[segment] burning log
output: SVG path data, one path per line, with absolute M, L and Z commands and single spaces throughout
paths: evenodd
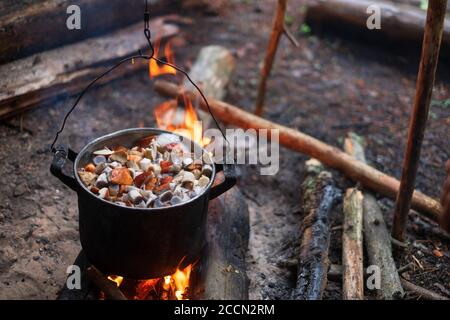
M 120 290 L 115 282 L 111 281 L 96 268 L 93 266 L 87 267 L 87 274 L 91 281 L 104 293 L 106 298 L 113 300 L 128 300 L 125 296 Z
M 415 7 L 383 1 L 359 0 L 336 0 L 334 1 L 316 1 L 308 6 L 305 19 L 307 23 L 313 26 L 318 25 L 322 26 L 324 25 L 334 29 L 352 29 L 352 34 L 359 33 L 370 39 L 377 36 L 419 46 L 422 41 L 424 27 L 426 19 L 426 12 Z M 377 30 L 369 30 L 367 27 L 367 21 L 370 15 L 367 10 L 371 5 L 380 8 L 381 18 L 381 29 Z M 443 42 L 447 50 L 450 48 L 450 20 L 448 17 L 445 22 Z
M 205 261 L 200 272 L 202 272 L 204 292 L 201 296 L 202 299 L 209 300 L 244 300 L 248 299 L 248 280 L 246 274 L 246 263 L 245 259 L 249 236 L 249 214 L 247 205 L 241 192 L 235 187 L 217 199 L 211 202 L 208 213 L 207 232 L 208 246 L 206 252 Z
M 4 12 L 0 17 L 0 64 L 32 54 L 96 36 L 119 29 L 140 21 L 142 15 L 136 14 L 142 11 L 143 2 L 139 1 L 130 1 L 125 6 L 122 0 L 79 0 L 74 3 L 81 8 L 82 13 L 81 30 L 69 30 L 66 26 L 66 21 L 70 15 L 66 13 L 66 9 L 74 2 L 67 0 L 60 1 L 50 0 L 35 2 L 17 2 L 13 10 L 0 4 L 0 12 Z M 152 15 L 162 14 L 175 5 L 176 1 L 150 0 Z M 7 6 L 11 6 L 11 2 L 7 2 Z
M 321 141 L 294 129 L 274 123 L 270 121 L 256 116 L 245 111 L 240 108 L 218 100 L 212 98 L 208 99 L 211 109 L 216 117 L 224 122 L 238 126 L 245 129 L 278 129 L 281 144 L 295 151 L 300 152 L 317 159 L 323 163 L 323 164 L 341 171 L 346 175 L 355 181 L 359 182 L 364 186 L 392 199 L 396 198 L 400 183 L 397 179 L 385 174 L 374 168 L 366 164 L 361 162 L 335 147 L 329 145 Z M 415 191 L 412 199 L 412 207 L 433 220 L 438 221 L 442 211 L 442 206 L 438 201 L 418 191 Z M 178 96 L 181 91 L 177 85 L 164 81 L 155 81 L 155 89 L 160 93 L 172 97 Z M 195 93 L 188 93 L 193 97 L 195 97 Z M 202 104 L 203 109 L 207 107 Z
M 401 298 L 404 294 L 400 281 L 395 262 L 392 255 L 392 250 L 391 246 L 390 235 L 387 228 L 380 208 L 374 196 L 369 191 L 364 191 L 363 198 L 363 203 L 364 217 L 363 219 L 365 244 L 370 265 L 375 265 L 379 267 L 381 271 L 381 286 L 377 293 L 378 298 L 385 300 Z M 366 163 L 362 138 L 352 133 L 345 139 L 344 148 L 347 153 L 363 163 Z
M 359 190 L 351 188 L 346 190 L 346 194 L 344 200 L 344 216 L 343 239 L 343 250 L 342 254 L 343 268 L 343 298 L 346 300 L 364 300 L 364 294 L 363 261 L 363 240 L 362 234 L 363 212 L 363 195 Z
M 114 62 L 128 56 L 136 54 L 140 48 L 145 50 L 148 45 L 147 41 L 142 34 L 142 24 L 140 23 L 105 36 L 70 45 L 38 54 L 0 66 L 0 76 L 3 80 L 0 93 L 0 118 L 4 118 L 23 111 L 32 106 L 63 94 L 75 94 L 82 90 L 90 81 L 108 68 Z M 165 39 L 178 34 L 178 27 L 174 25 L 165 23 L 165 16 L 151 21 L 151 28 L 155 36 Z M 147 62 L 140 60 L 122 66 L 102 79 L 99 83 L 103 84 L 128 74 L 147 67 Z M 173 16 L 169 19 L 174 20 Z
M 332 208 L 340 193 L 334 186 L 334 182 L 331 173 L 324 170 L 320 162 L 314 159 L 306 162 L 307 175 L 302 185 L 302 191 L 303 199 L 302 210 L 305 215 L 302 222 L 300 253 L 296 287 L 292 294 L 292 299 L 303 300 L 320 300 L 327 283 L 327 275 L 329 263 L 328 257 L 328 253 L 330 238 L 330 213 Z

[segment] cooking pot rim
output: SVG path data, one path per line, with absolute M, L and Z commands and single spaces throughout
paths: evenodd
M 195 142 L 186 137 L 180 135 L 176 133 L 161 129 L 148 127 L 143 128 L 134 128 L 124 129 L 104 135 L 93 140 L 86 144 L 78 154 L 73 164 L 74 175 L 77 182 L 81 187 L 81 190 L 95 199 L 116 207 L 129 210 L 136 210 L 136 212 L 149 212 L 166 211 L 169 209 L 180 208 L 199 199 L 204 196 L 207 191 L 209 191 L 215 179 L 216 171 L 216 167 L 214 161 L 210 164 L 213 169 L 209 183 L 200 194 L 189 200 L 178 204 L 160 208 L 148 208 L 126 207 L 104 199 L 100 198 L 90 191 L 82 182 L 77 172 L 77 167 L 81 158 L 89 147 L 107 139 L 116 137 L 126 133 L 140 131 L 144 132 L 148 131 L 152 131 L 160 134 L 165 133 L 175 135 L 196 145 L 206 152 L 206 150 Z

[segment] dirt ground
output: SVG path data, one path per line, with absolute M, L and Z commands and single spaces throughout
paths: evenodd
M 266 118 L 297 129 L 339 147 L 348 131 L 356 132 L 365 138 L 368 161 L 377 168 L 398 178 L 400 174 L 409 118 L 413 101 L 418 60 L 414 54 L 387 51 L 383 44 L 367 45 L 351 41 L 348 37 L 300 32 L 305 1 L 291 0 L 289 6 L 290 27 L 299 39 L 301 47 L 295 48 L 283 38 L 268 88 Z M 67 266 L 73 262 L 79 251 L 77 205 L 76 195 L 49 174 L 51 155 L 48 150 L 54 134 L 74 98 L 66 96 L 0 124 L 0 295 L 0 299 L 55 299 L 65 280 Z M 260 176 L 257 166 L 244 166 L 239 184 L 248 201 L 251 217 L 251 231 L 248 255 L 248 274 L 250 281 L 250 299 L 288 299 L 295 284 L 300 223 L 302 215 L 300 208 L 300 189 L 306 157 L 282 148 L 280 152 L 280 170 L 276 176 Z M 232 1 L 231 7 L 219 16 L 200 16 L 190 13 L 195 19 L 195 25 L 183 29 L 184 45 L 176 49 L 177 63 L 189 68 L 202 45 L 219 44 L 231 49 L 238 60 L 237 69 L 225 100 L 251 111 L 256 97 L 259 69 L 270 30 L 273 1 L 246 1 Z M 123 128 L 156 125 L 151 109 L 163 101 L 153 90 L 144 70 L 134 75 L 95 89 L 84 99 L 68 122 L 62 141 L 77 150 L 95 137 Z M 448 62 L 442 61 L 436 83 L 417 181 L 417 189 L 438 198 L 444 176 L 444 163 L 450 156 L 450 91 Z M 450 297 L 450 237 L 427 232 L 433 227 L 414 212 L 410 217 L 408 236 L 413 245 L 400 265 L 414 263 L 406 276 L 414 283 Z M 333 230 L 330 253 L 331 262 L 339 264 L 341 252 L 340 231 L 342 206 L 337 205 L 333 213 Z M 330 282 L 325 293 L 325 299 L 341 299 L 340 285 Z M 393 201 L 379 198 L 389 227 L 392 219 Z M 341 190 L 354 184 L 337 172 L 333 173 Z M 442 253 L 442 257 L 436 257 L 436 251 Z

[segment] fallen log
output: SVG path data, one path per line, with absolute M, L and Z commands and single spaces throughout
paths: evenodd
M 296 285 L 292 293 L 292 299 L 299 300 L 320 300 L 327 283 L 327 274 L 329 265 L 328 254 L 330 238 L 330 215 L 332 207 L 340 195 L 339 190 L 335 187 L 331 173 L 324 171 L 323 166 L 316 160 L 313 159 L 306 162 L 306 167 L 307 175 L 302 184 L 302 211 L 304 214 L 301 230 L 301 238 L 299 262 Z
M 351 188 L 346 191 L 343 207 L 344 214 L 343 237 L 342 239 L 343 243 L 342 257 L 343 267 L 343 299 L 348 300 L 364 300 L 364 294 L 363 249 L 362 222 L 363 224 L 363 196 L 360 190 Z
M 199 272 L 203 280 L 203 293 L 199 295 L 202 300 L 248 300 L 248 279 L 246 273 L 246 260 L 245 260 L 249 237 L 249 214 L 247 205 L 243 196 L 236 186 L 217 199 L 213 200 L 209 206 L 207 228 L 207 236 L 208 244 L 202 268 Z
M 392 3 L 393 2 L 365 0 L 335 0 L 333 1 L 315 1 L 308 6 L 305 17 L 305 22 L 312 26 L 324 26 L 334 30 L 341 30 L 346 31 L 351 30 L 352 36 L 358 34 L 368 39 L 386 39 L 398 44 L 400 42 L 412 44 L 418 48 L 422 42 L 423 35 L 426 18 L 426 12 L 416 7 Z M 381 28 L 372 30 L 367 27 L 368 19 L 373 13 L 367 11 L 370 6 L 380 9 L 380 15 Z M 446 18 L 443 39 L 443 47 L 450 50 L 450 18 Z
M 129 1 L 125 6 L 122 0 L 79 0 L 75 1 L 63 0 L 47 0 L 34 3 L 19 1 L 14 5 L 13 9 L 7 8 L 0 9 L 0 64 L 24 57 L 35 53 L 89 38 L 98 36 L 127 26 L 142 20 L 143 8 L 143 1 Z M 71 14 L 66 13 L 67 8 L 73 4 L 78 5 L 81 12 L 81 28 L 77 30 L 69 30 L 66 26 L 66 21 Z M 175 7 L 176 1 L 151 0 L 151 16 L 162 15 Z
M 0 66 L 0 77 L 2 81 L 0 93 L 0 119 L 14 115 L 44 101 L 66 94 L 75 94 L 79 92 L 91 81 L 118 61 L 128 56 L 136 55 L 139 49 L 146 50 L 148 43 L 142 32 L 142 24 L 140 23 L 102 37 L 92 39 L 35 55 Z M 133 63 L 124 64 L 100 80 L 98 84 L 103 84 L 128 74 L 147 67 L 146 61 L 140 60 Z M 178 27 L 174 25 L 165 23 L 165 17 L 151 20 L 151 28 L 155 37 L 166 39 L 178 33 Z
M 364 231 L 364 240 L 370 265 L 375 265 L 380 268 L 381 276 L 381 285 L 377 292 L 377 298 L 385 300 L 400 299 L 404 294 L 400 281 L 395 262 L 392 255 L 392 250 L 390 238 L 390 234 L 387 228 L 380 208 L 375 197 L 369 191 L 364 191 L 363 196 L 363 209 L 364 215 L 363 219 Z M 366 163 L 362 138 L 352 133 L 345 139 L 344 150 L 361 162 Z
M 280 143 L 286 147 L 292 150 L 303 153 L 320 161 L 325 165 L 341 171 L 353 180 L 359 182 L 365 187 L 390 198 L 395 199 L 400 184 L 398 180 L 368 165 L 357 160 L 339 149 L 294 129 L 277 124 L 249 113 L 239 108 L 224 102 L 212 98 L 208 99 L 212 111 L 217 118 L 227 123 L 232 124 L 245 129 L 278 129 L 279 133 Z M 412 204 L 413 208 L 432 219 L 438 221 L 442 211 L 442 207 L 439 202 L 416 190 L 413 195 Z M 178 86 L 166 81 L 159 80 L 155 82 L 155 90 L 161 94 L 173 97 L 178 96 L 181 90 Z M 195 93 L 187 93 L 193 98 L 195 98 Z M 202 103 L 202 108 L 207 108 Z

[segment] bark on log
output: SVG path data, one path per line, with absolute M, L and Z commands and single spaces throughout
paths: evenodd
M 320 161 L 324 164 L 332 168 L 339 170 L 355 181 L 359 182 L 364 186 L 392 199 L 395 199 L 400 184 L 398 180 L 381 172 L 374 168 L 355 159 L 351 156 L 340 150 L 321 141 L 294 129 L 274 123 L 268 120 L 258 117 L 230 104 L 214 99 L 208 99 L 212 111 L 217 118 L 227 123 L 232 124 L 245 129 L 278 129 L 280 142 L 284 146 L 292 150 L 303 153 Z M 442 212 L 442 207 L 439 202 L 416 190 L 413 195 L 412 204 L 413 208 L 437 222 Z M 176 85 L 166 81 L 155 81 L 155 90 L 164 95 L 175 97 L 180 93 L 180 88 Z M 186 93 L 188 94 L 195 98 L 195 93 Z M 202 108 L 207 108 L 202 104 Z
M 122 28 L 142 20 L 143 10 L 143 1 L 128 1 L 125 5 L 122 0 L 78 0 L 74 1 L 64 0 L 43 0 L 31 2 L 16 3 L 13 10 L 0 10 L 0 64 L 30 55 L 35 53 L 96 36 Z M 81 30 L 69 30 L 65 24 L 70 15 L 65 12 L 70 5 L 79 5 L 81 12 Z M 161 15 L 173 9 L 177 1 L 150 0 L 151 16 Z
M 148 46 L 147 41 L 142 33 L 142 24 L 140 23 L 108 35 L 38 54 L 0 66 L 0 78 L 3 82 L 0 86 L 0 118 L 8 117 L 13 115 L 46 100 L 57 97 L 62 94 L 75 94 L 82 90 L 87 84 L 118 61 L 128 56 L 137 54 L 139 49 L 144 49 Z M 121 66 L 99 81 L 100 85 L 140 69 L 147 68 L 147 62 L 138 59 L 135 64 L 129 63 Z M 178 33 L 178 26 L 164 23 L 165 18 L 158 18 L 151 21 L 151 28 L 155 37 L 167 38 Z
M 213 200 L 209 206 L 207 234 L 208 244 L 206 252 L 204 264 L 200 272 L 203 278 L 204 293 L 200 295 L 202 300 L 248 300 L 248 279 L 246 273 L 246 263 L 245 259 L 249 237 L 249 214 L 247 205 L 243 196 L 237 187 L 235 187 L 217 199 Z
M 74 288 L 69 289 L 67 285 L 69 281 L 67 280 L 62 289 L 57 299 L 60 300 L 93 300 L 98 298 L 95 292 L 94 292 L 92 283 L 87 274 L 87 269 L 90 265 L 83 251 L 81 251 L 77 257 L 73 265 L 79 267 L 81 275 L 80 284 L 80 289 Z
M 335 188 L 333 179 L 331 173 L 324 171 L 322 165 L 318 161 L 313 159 L 306 163 L 307 176 L 302 185 L 302 210 L 305 215 L 302 224 L 299 263 L 296 286 L 292 294 L 292 299 L 301 300 L 320 300 L 327 283 L 327 275 L 329 263 L 328 257 L 328 253 L 330 238 L 330 214 L 333 206 L 340 194 L 339 190 Z
M 376 37 L 400 42 L 409 43 L 419 47 L 422 42 L 424 27 L 426 19 L 426 12 L 418 8 L 384 1 L 356 0 L 334 0 L 332 1 L 316 1 L 308 7 L 305 18 L 305 22 L 313 26 L 327 26 L 334 29 L 338 29 L 351 30 L 353 35 L 356 33 L 368 38 L 368 39 Z M 367 13 L 367 9 L 373 5 L 380 8 L 381 18 L 381 29 L 377 30 L 369 30 L 367 26 L 367 21 L 371 13 Z M 445 49 L 450 49 L 450 17 L 445 20 L 445 27 L 443 41 Z
M 364 215 L 363 219 L 364 231 L 364 240 L 370 265 L 375 265 L 380 268 L 381 276 L 381 288 L 376 292 L 379 299 L 387 300 L 398 299 L 402 297 L 404 293 L 397 270 L 395 262 L 392 255 L 392 250 L 390 238 L 390 234 L 387 228 L 380 208 L 375 197 L 369 191 L 364 191 L 363 198 L 363 207 Z M 352 133 L 345 140 L 344 147 L 345 151 L 360 161 L 366 163 L 362 138 Z
M 363 260 L 363 239 L 362 234 L 363 212 L 363 195 L 359 190 L 351 188 L 346 191 L 343 207 L 344 214 L 343 237 L 343 250 L 342 254 L 343 270 L 343 299 L 348 300 L 364 300 L 364 283 Z

